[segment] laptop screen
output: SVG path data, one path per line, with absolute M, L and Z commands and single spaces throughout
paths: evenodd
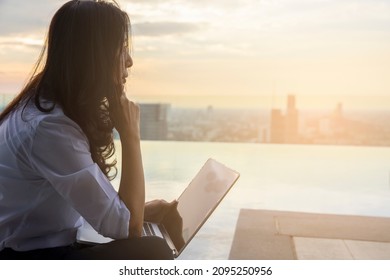
M 239 176 L 237 172 L 212 159 L 209 159 L 194 178 L 179 198 L 178 201 L 177 211 L 171 211 L 164 220 L 163 224 L 174 244 L 179 254 L 189 242 L 211 214 L 237 180 Z

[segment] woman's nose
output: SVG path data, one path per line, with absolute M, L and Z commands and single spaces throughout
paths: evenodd
M 126 56 L 125 64 L 126 68 L 129 68 L 133 66 L 133 61 L 129 53 L 127 53 Z

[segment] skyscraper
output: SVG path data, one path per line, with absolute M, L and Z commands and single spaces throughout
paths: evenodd
M 168 126 L 167 117 L 170 104 L 163 104 L 157 103 L 155 104 L 140 104 L 140 131 L 142 140 L 167 140 Z
M 293 95 L 288 95 L 287 106 L 285 121 L 285 142 L 288 143 L 297 143 L 298 141 L 298 111 L 296 108 L 295 100 L 295 96 Z
M 295 95 L 288 95 L 286 113 L 287 114 L 283 115 L 280 109 L 271 109 L 271 132 L 270 143 L 298 143 L 299 141 L 298 124 L 298 120 L 299 116 L 298 111 L 296 108 L 295 99 Z
M 272 109 L 271 112 L 271 125 L 270 142 L 273 143 L 284 143 L 285 141 L 285 122 L 284 117 L 280 109 Z

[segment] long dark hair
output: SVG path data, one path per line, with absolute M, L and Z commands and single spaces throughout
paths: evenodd
M 115 0 L 111 3 L 104 1 L 69 1 L 58 10 L 52 19 L 46 41 L 29 81 L 22 90 L 0 115 L 0 124 L 8 114 L 20 106 L 24 106 L 30 100 L 34 100 L 36 107 L 43 112 L 50 112 L 58 104 L 67 116 L 78 124 L 88 138 L 92 158 L 108 178 L 112 179 L 116 176 L 115 159 L 109 162 L 115 151 L 113 139 L 113 126 L 109 113 L 109 98 L 122 91 L 122 86 L 118 83 L 119 78 L 120 54 L 123 46 L 128 43 L 130 28 L 130 21 L 128 15 L 120 9 Z M 49 100 L 53 105 L 49 107 L 41 103 L 42 99 Z M 114 175 L 109 171 L 115 170 Z

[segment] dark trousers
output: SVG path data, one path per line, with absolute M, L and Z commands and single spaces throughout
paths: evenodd
M 93 245 L 89 245 L 76 243 L 72 245 L 68 246 L 34 250 L 28 251 L 15 251 L 9 248 L 6 248 L 0 251 L 0 259 L 17 260 L 30 260 L 34 259 L 39 260 L 169 260 L 173 259 L 173 252 L 168 246 L 165 240 L 158 237 L 142 237 L 123 240 L 116 240 L 108 243 Z

